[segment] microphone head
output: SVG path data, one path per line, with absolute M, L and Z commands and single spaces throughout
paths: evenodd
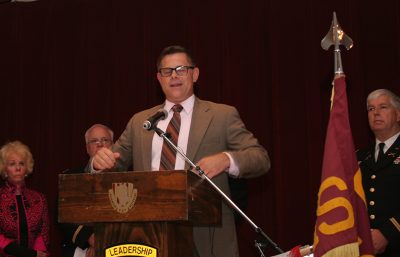
M 144 121 L 143 125 L 143 129 L 148 130 L 152 129 L 151 128 L 151 123 L 147 120 L 145 121 Z

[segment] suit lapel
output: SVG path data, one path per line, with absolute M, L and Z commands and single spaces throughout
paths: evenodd
M 143 170 L 146 171 L 150 171 L 151 169 L 152 148 L 152 143 L 154 134 L 154 130 L 148 131 L 144 129 L 140 128 L 137 128 L 142 132 L 140 133 L 141 139 L 141 148 L 143 152 L 141 155 L 142 156 L 143 166 Z M 159 109 L 164 107 L 164 103 L 163 105 L 159 105 L 150 109 L 144 116 L 147 117 L 154 114 Z M 139 153 L 133 153 L 136 154 L 141 154 Z
M 196 97 L 195 102 L 193 109 L 192 119 L 188 142 L 187 152 L 187 156 L 190 160 L 195 161 L 194 158 L 195 157 L 200 145 L 209 126 L 213 116 L 212 111 L 209 106 L 209 105 L 197 98 Z M 185 167 L 187 168 L 190 166 L 186 165 Z
M 144 152 L 144 154 L 142 154 L 143 160 L 143 169 L 146 171 L 150 171 L 151 169 L 151 152 L 152 142 L 153 136 L 155 132 L 152 129 L 151 131 L 143 130 L 142 139 L 142 148 Z M 136 153 L 134 154 L 138 154 L 140 153 Z

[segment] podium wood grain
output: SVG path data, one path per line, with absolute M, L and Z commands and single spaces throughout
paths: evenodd
M 164 171 L 160 172 L 148 171 L 131 171 L 129 172 L 113 172 L 93 174 L 65 174 L 59 175 L 59 212 L 58 221 L 62 223 L 73 223 L 91 225 L 95 225 L 96 249 L 96 256 L 104 256 L 104 248 L 117 244 L 126 243 L 141 243 L 157 248 L 160 257 L 175 256 L 193 256 L 192 226 L 221 225 L 221 198 L 208 183 L 189 171 Z M 119 213 L 113 207 L 109 198 L 109 191 L 114 183 L 132 183 L 137 192 L 137 197 L 134 205 L 127 213 Z

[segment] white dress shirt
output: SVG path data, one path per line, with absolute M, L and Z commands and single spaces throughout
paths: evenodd
M 194 94 L 191 97 L 180 103 L 183 108 L 180 113 L 181 117 L 181 123 L 177 146 L 186 155 L 189 136 L 195 99 Z M 159 170 L 163 140 L 157 133 L 154 133 L 152 144 L 152 154 L 151 169 L 155 171 Z M 172 108 L 175 104 L 167 100 L 165 102 L 164 109 L 168 112 L 168 116 L 166 119 L 158 121 L 158 128 L 165 132 L 169 123 L 173 116 L 173 112 Z M 229 158 L 230 162 L 230 166 L 228 172 L 232 176 L 237 177 L 239 174 L 239 169 L 231 155 L 227 152 L 225 152 Z M 184 170 L 185 166 L 185 159 L 179 154 L 177 154 L 175 166 L 175 170 Z

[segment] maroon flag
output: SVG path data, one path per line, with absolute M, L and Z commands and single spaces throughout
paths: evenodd
M 321 179 L 321 183 L 318 195 L 317 217 L 314 236 L 314 257 L 336 257 L 342 256 L 345 257 L 374 256 L 365 197 L 361 182 L 361 173 L 357 162 L 348 114 L 348 108 L 345 77 L 340 76 L 334 79 L 331 101 L 331 108 L 329 122 L 327 130 L 324 153 Z

